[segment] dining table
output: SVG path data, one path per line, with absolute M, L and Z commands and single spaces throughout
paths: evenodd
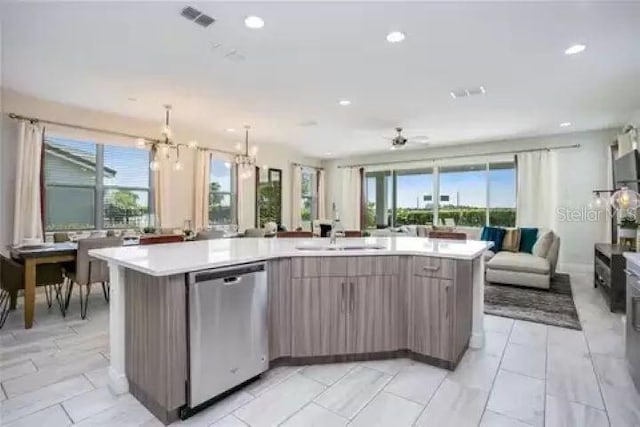
M 45 264 L 56 264 L 67 262 L 75 261 L 77 252 L 77 243 L 73 242 L 64 242 L 62 243 L 46 243 L 37 245 L 9 247 L 10 257 L 24 265 L 24 321 L 25 329 L 30 329 L 33 325 L 35 302 L 36 280 L 36 269 L 38 265 Z

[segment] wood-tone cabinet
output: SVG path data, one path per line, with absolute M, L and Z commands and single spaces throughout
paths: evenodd
M 400 319 L 402 310 L 400 295 L 400 284 L 397 276 L 361 276 L 350 279 L 349 284 L 349 305 L 347 327 L 347 347 L 349 353 L 369 353 L 385 351 L 393 351 L 399 349 L 402 332 L 400 328 L 401 323 Z
M 291 312 L 292 304 L 291 259 L 270 260 L 267 267 L 268 275 L 268 311 L 269 333 L 269 350 L 271 359 L 276 359 L 282 357 L 291 356 L 291 341 L 292 331 Z
M 418 276 L 414 276 L 411 286 L 411 295 L 409 311 L 409 345 L 411 350 L 418 353 L 445 360 L 450 360 L 452 356 L 452 350 L 451 340 L 453 328 L 452 314 L 453 308 L 453 284 L 451 280 Z
M 365 353 L 397 350 L 403 337 L 401 317 L 403 303 L 400 297 L 403 293 L 397 276 L 399 262 L 398 257 L 364 257 L 342 258 L 333 259 L 325 258 L 315 262 L 313 258 L 307 259 L 293 260 L 293 275 L 298 278 L 292 279 L 292 326 L 293 330 L 292 345 L 292 356 L 297 357 Z M 343 276 L 333 276 L 334 271 L 348 273 Z
M 292 357 L 336 355 L 347 353 L 346 338 L 347 309 L 346 304 L 346 297 L 347 289 L 346 278 L 334 277 L 310 277 L 292 279 Z
M 270 263 L 270 358 L 331 356 L 363 354 L 406 350 L 454 364 L 467 346 L 471 331 L 472 271 L 471 261 L 418 257 L 378 256 L 357 257 L 302 257 Z

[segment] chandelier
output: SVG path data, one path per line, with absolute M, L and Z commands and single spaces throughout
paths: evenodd
M 161 155 L 168 159 L 170 158 L 170 150 L 174 149 L 176 152 L 176 157 L 172 167 L 174 171 L 181 171 L 183 166 L 180 160 L 180 146 L 186 146 L 192 149 L 198 149 L 198 144 L 194 139 L 186 144 L 175 143 L 172 139 L 172 130 L 170 124 L 170 112 L 172 108 L 169 104 L 164 105 L 165 113 L 165 119 L 161 131 L 163 139 L 154 141 L 151 145 L 151 157 L 152 159 L 149 166 L 152 171 L 156 171 L 160 169 L 160 165 L 159 156 Z M 143 139 L 139 139 L 137 145 L 142 149 L 147 143 L 147 141 Z
M 244 153 L 238 154 L 234 157 L 234 162 L 238 168 L 240 177 L 244 179 L 251 177 L 254 168 L 256 163 L 257 147 L 253 146 L 250 153 L 249 144 L 249 132 L 250 126 L 246 125 L 245 128 L 245 148 Z

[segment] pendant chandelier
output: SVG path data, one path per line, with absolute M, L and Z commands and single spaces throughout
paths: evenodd
M 238 169 L 239 176 L 243 179 L 246 179 L 250 178 L 253 172 L 256 162 L 257 147 L 252 147 L 250 153 L 249 144 L 249 132 L 250 126 L 246 125 L 245 128 L 245 148 L 244 153 L 238 154 L 234 157 L 234 161 Z
M 151 157 L 152 159 L 149 166 L 152 171 L 156 171 L 160 169 L 160 156 L 163 156 L 168 159 L 170 158 L 170 150 L 176 150 L 176 157 L 171 168 L 175 171 L 181 171 L 183 166 L 180 160 L 180 146 L 186 146 L 192 149 L 197 149 L 198 147 L 197 143 L 194 139 L 186 144 L 175 143 L 172 139 L 173 134 L 170 124 L 170 114 L 172 107 L 168 105 L 164 105 L 165 113 L 165 119 L 161 131 L 163 139 L 152 143 L 151 150 Z M 147 143 L 144 139 L 140 139 L 137 144 L 142 149 Z

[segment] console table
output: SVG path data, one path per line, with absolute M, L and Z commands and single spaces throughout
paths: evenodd
M 611 311 L 625 311 L 626 303 L 626 277 L 625 275 L 626 261 L 623 255 L 624 249 L 621 245 L 598 243 L 594 249 L 594 287 L 600 288 L 607 301 Z

